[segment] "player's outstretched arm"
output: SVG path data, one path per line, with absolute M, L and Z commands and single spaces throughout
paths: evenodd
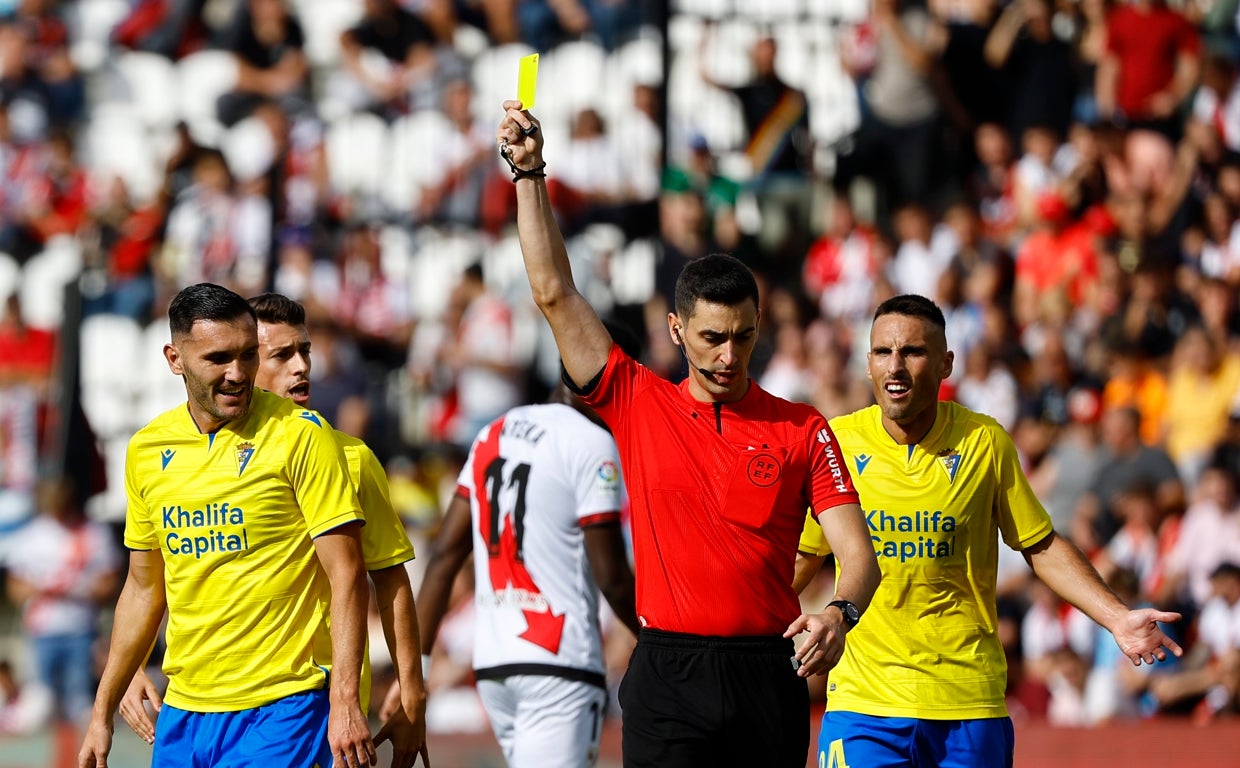
M 853 602 L 863 614 L 883 577 L 879 569 L 869 532 L 860 505 L 854 503 L 833 507 L 821 512 L 818 518 L 828 541 L 839 563 L 839 572 L 834 599 Z M 793 637 L 804 630 L 810 634 L 795 654 L 800 664 L 798 674 L 803 677 L 826 672 L 835 666 L 843 655 L 847 627 L 839 607 L 829 606 L 819 614 L 803 614 L 789 626 L 784 636 Z
M 392 768 L 411 768 L 425 748 L 425 717 L 427 697 L 421 666 L 421 643 L 411 584 L 404 563 L 369 572 L 375 588 L 384 635 L 395 667 L 399 692 L 399 704 L 390 712 L 381 713 L 384 722 L 375 738 L 376 745 L 390 739 L 393 746 Z
M 111 747 L 114 724 L 114 714 L 127 687 L 154 642 L 166 605 L 166 598 L 162 555 L 159 550 L 131 551 L 128 576 L 117 603 L 108 660 L 96 696 L 91 718 L 78 757 L 78 768 L 104 768 Z
M 598 315 L 576 288 L 562 235 L 555 220 L 545 180 L 541 175 L 521 175 L 528 171 L 540 174 L 543 166 L 543 131 L 530 129 L 539 123 L 522 108 L 520 101 L 504 101 L 505 115 L 497 130 L 496 137 L 501 149 L 518 171 L 516 183 L 518 233 L 524 261 L 534 300 L 550 324 L 565 369 L 571 380 L 579 386 L 587 384 L 605 367 L 612 341 Z
M 359 686 L 369 592 L 365 579 L 360 541 L 360 523 L 356 521 L 337 527 L 313 539 L 317 556 L 329 580 L 331 591 L 331 625 L 332 661 L 328 738 L 337 766 L 350 768 L 375 764 L 377 757 L 367 721 L 360 708 Z
M 1182 648 L 1162 631 L 1158 624 L 1179 621 L 1181 614 L 1150 609 L 1131 610 L 1113 593 L 1090 563 L 1072 543 L 1053 532 L 1022 553 L 1037 576 L 1060 597 L 1079 609 L 1110 632 L 1125 655 L 1137 666 L 1166 660 L 1168 650 L 1177 657 L 1183 654 Z

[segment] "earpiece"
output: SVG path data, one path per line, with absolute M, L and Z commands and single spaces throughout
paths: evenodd
M 675 338 L 676 343 L 679 347 L 683 345 L 683 341 L 681 337 L 679 327 L 674 325 L 672 331 Z

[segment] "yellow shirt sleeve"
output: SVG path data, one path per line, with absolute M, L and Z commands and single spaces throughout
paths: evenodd
M 365 520 L 350 482 L 348 465 L 342 450 L 325 420 L 317 413 L 305 411 L 299 420 L 305 424 L 294 439 L 295 447 L 291 450 L 288 471 L 292 487 L 312 538 L 355 520 Z
M 374 452 L 359 439 L 337 432 L 349 466 L 350 478 L 353 483 L 367 523 L 362 531 L 362 548 L 367 571 L 376 571 L 406 562 L 415 557 L 414 549 L 403 524 L 393 506 L 386 474 Z

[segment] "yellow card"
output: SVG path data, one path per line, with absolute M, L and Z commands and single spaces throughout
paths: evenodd
M 523 109 L 531 109 L 535 103 L 539 53 L 533 53 L 521 58 L 519 64 L 517 99 L 522 103 Z

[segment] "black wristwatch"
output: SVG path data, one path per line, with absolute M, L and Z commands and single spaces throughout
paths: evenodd
M 856 626 L 860 620 L 861 616 L 860 612 L 857 606 L 850 601 L 841 599 L 830 602 L 827 607 L 835 606 L 840 609 L 844 620 L 850 630 Z

